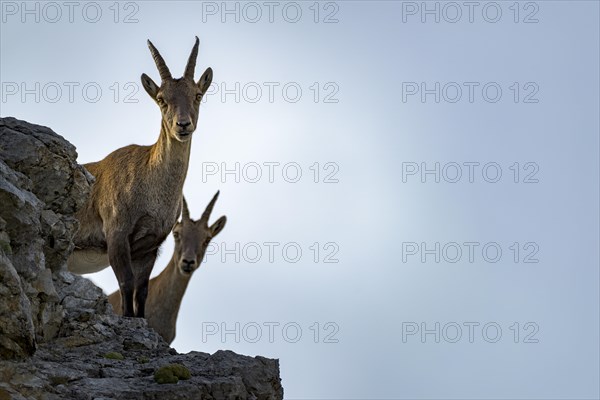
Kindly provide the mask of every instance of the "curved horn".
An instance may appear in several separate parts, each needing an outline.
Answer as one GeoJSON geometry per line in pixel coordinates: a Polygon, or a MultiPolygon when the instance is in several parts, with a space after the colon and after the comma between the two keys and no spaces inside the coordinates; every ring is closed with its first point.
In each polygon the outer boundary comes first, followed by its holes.
{"type": "Polygon", "coordinates": [[[154,46],[150,40],[148,40],[148,44],[150,51],[158,69],[161,80],[172,79],[172,76],[164,60],[157,49],[154,46]]]}
{"type": "Polygon", "coordinates": [[[182,220],[191,220],[189,210],[186,199],[182,195],[182,220]]]}
{"type": "Polygon", "coordinates": [[[210,217],[210,215],[213,209],[220,192],[221,191],[217,191],[217,192],[212,199],[206,208],[206,209],[202,215],[200,221],[202,221],[206,224],[208,224],[208,221],[210,217]]]}
{"type": "Polygon", "coordinates": [[[197,56],[198,54],[199,40],[197,36],[196,37],[196,41],[194,46],[189,57],[188,62],[186,66],[184,74],[184,78],[194,79],[194,74],[196,63],[197,56]]]}

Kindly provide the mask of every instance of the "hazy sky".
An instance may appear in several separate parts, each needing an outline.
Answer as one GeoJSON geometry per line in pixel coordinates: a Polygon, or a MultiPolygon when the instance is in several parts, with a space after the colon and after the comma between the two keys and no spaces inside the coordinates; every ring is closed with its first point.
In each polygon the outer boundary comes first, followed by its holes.
{"type": "MultiPolygon", "coordinates": [[[[215,191],[222,190],[212,220],[227,214],[228,224],[212,244],[206,263],[194,274],[180,312],[175,347],[180,352],[228,349],[244,354],[279,358],[286,399],[433,398],[599,398],[599,139],[599,5],[596,1],[480,2],[443,2],[359,1],[237,2],[163,1],[46,3],[1,1],[0,113],[51,127],[77,147],[80,163],[96,161],[125,144],[152,144],[158,136],[161,113],[139,84],[143,72],[160,81],[145,41],[152,39],[176,77],[182,73],[196,34],[201,40],[196,77],[211,65],[215,81],[201,108],[185,190],[193,218],[198,218],[215,191]]],[[[109,294],[118,287],[111,269],[89,277],[109,294]]],[[[153,273],[157,275],[172,255],[172,237],[168,238],[153,273]]]]}

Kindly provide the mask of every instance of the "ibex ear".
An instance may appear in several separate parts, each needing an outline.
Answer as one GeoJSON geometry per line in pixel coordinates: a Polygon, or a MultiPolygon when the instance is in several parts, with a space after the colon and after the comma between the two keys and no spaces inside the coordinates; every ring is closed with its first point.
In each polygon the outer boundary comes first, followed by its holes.
{"type": "Polygon", "coordinates": [[[141,77],[141,81],[144,88],[151,98],[156,99],[157,93],[158,95],[159,88],[155,83],[148,75],[142,73],[141,77]]]}
{"type": "Polygon", "coordinates": [[[225,226],[227,220],[226,216],[222,216],[209,228],[211,231],[212,237],[215,237],[225,226]]]}
{"type": "Polygon", "coordinates": [[[211,68],[210,67],[206,69],[206,70],[202,75],[197,84],[202,94],[205,94],[208,89],[209,88],[213,78],[213,72],[211,68]]]}

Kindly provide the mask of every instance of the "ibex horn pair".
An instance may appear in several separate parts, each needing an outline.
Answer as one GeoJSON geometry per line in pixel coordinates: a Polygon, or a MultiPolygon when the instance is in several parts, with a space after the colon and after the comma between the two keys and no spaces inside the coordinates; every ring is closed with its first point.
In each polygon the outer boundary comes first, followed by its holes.
{"type": "MultiPolygon", "coordinates": [[[[161,80],[172,79],[172,75],[163,58],[155,47],[149,39],[148,44],[150,51],[158,69],[161,80]]],[[[194,80],[194,72],[196,64],[196,60],[198,53],[199,43],[199,39],[196,35],[196,41],[188,60],[184,73],[184,78],[194,80]]]]}
{"type": "MultiPolygon", "coordinates": [[[[211,214],[215,204],[218,198],[220,191],[217,191],[205,210],[198,222],[202,221],[207,226],[211,214]]],[[[183,197],[182,219],[191,220],[191,219],[186,199],[183,197]]]]}

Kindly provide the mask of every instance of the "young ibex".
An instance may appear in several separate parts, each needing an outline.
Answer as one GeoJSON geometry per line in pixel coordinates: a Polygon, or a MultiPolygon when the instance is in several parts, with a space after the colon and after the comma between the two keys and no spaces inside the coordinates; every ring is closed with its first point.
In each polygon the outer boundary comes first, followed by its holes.
{"type": "Polygon", "coordinates": [[[74,240],[76,249],[67,262],[69,270],[80,274],[96,272],[111,265],[118,280],[122,299],[122,315],[144,317],[149,278],[157,255],[158,248],[173,228],[181,212],[182,190],[189,164],[192,134],[196,128],[200,102],[211,83],[213,74],[211,68],[207,69],[196,84],[193,78],[198,50],[199,42],[198,37],[188,59],[183,78],[174,79],[160,54],[149,40],[148,45],[160,74],[161,86],[156,85],[152,79],[145,74],[141,76],[142,85],[159,106],[162,114],[161,130],[158,140],[153,146],[130,145],[116,150],[100,161],[84,165],[96,179],[90,197],[76,216],[81,224],[74,240]]]}
{"type": "MultiPolygon", "coordinates": [[[[177,318],[181,303],[189,282],[194,271],[199,268],[209,243],[224,227],[226,223],[226,217],[222,216],[215,223],[210,226],[208,224],[211,212],[219,195],[218,191],[209,204],[199,220],[195,221],[190,218],[187,202],[183,201],[183,212],[181,221],[176,224],[173,230],[173,234],[175,241],[175,248],[171,259],[166,268],[156,277],[150,280],[148,288],[148,297],[146,305],[146,317],[149,326],[155,330],[170,344],[175,339],[177,318]]],[[[110,295],[108,299],[117,313],[121,315],[121,298],[118,290],[110,295]]]]}

